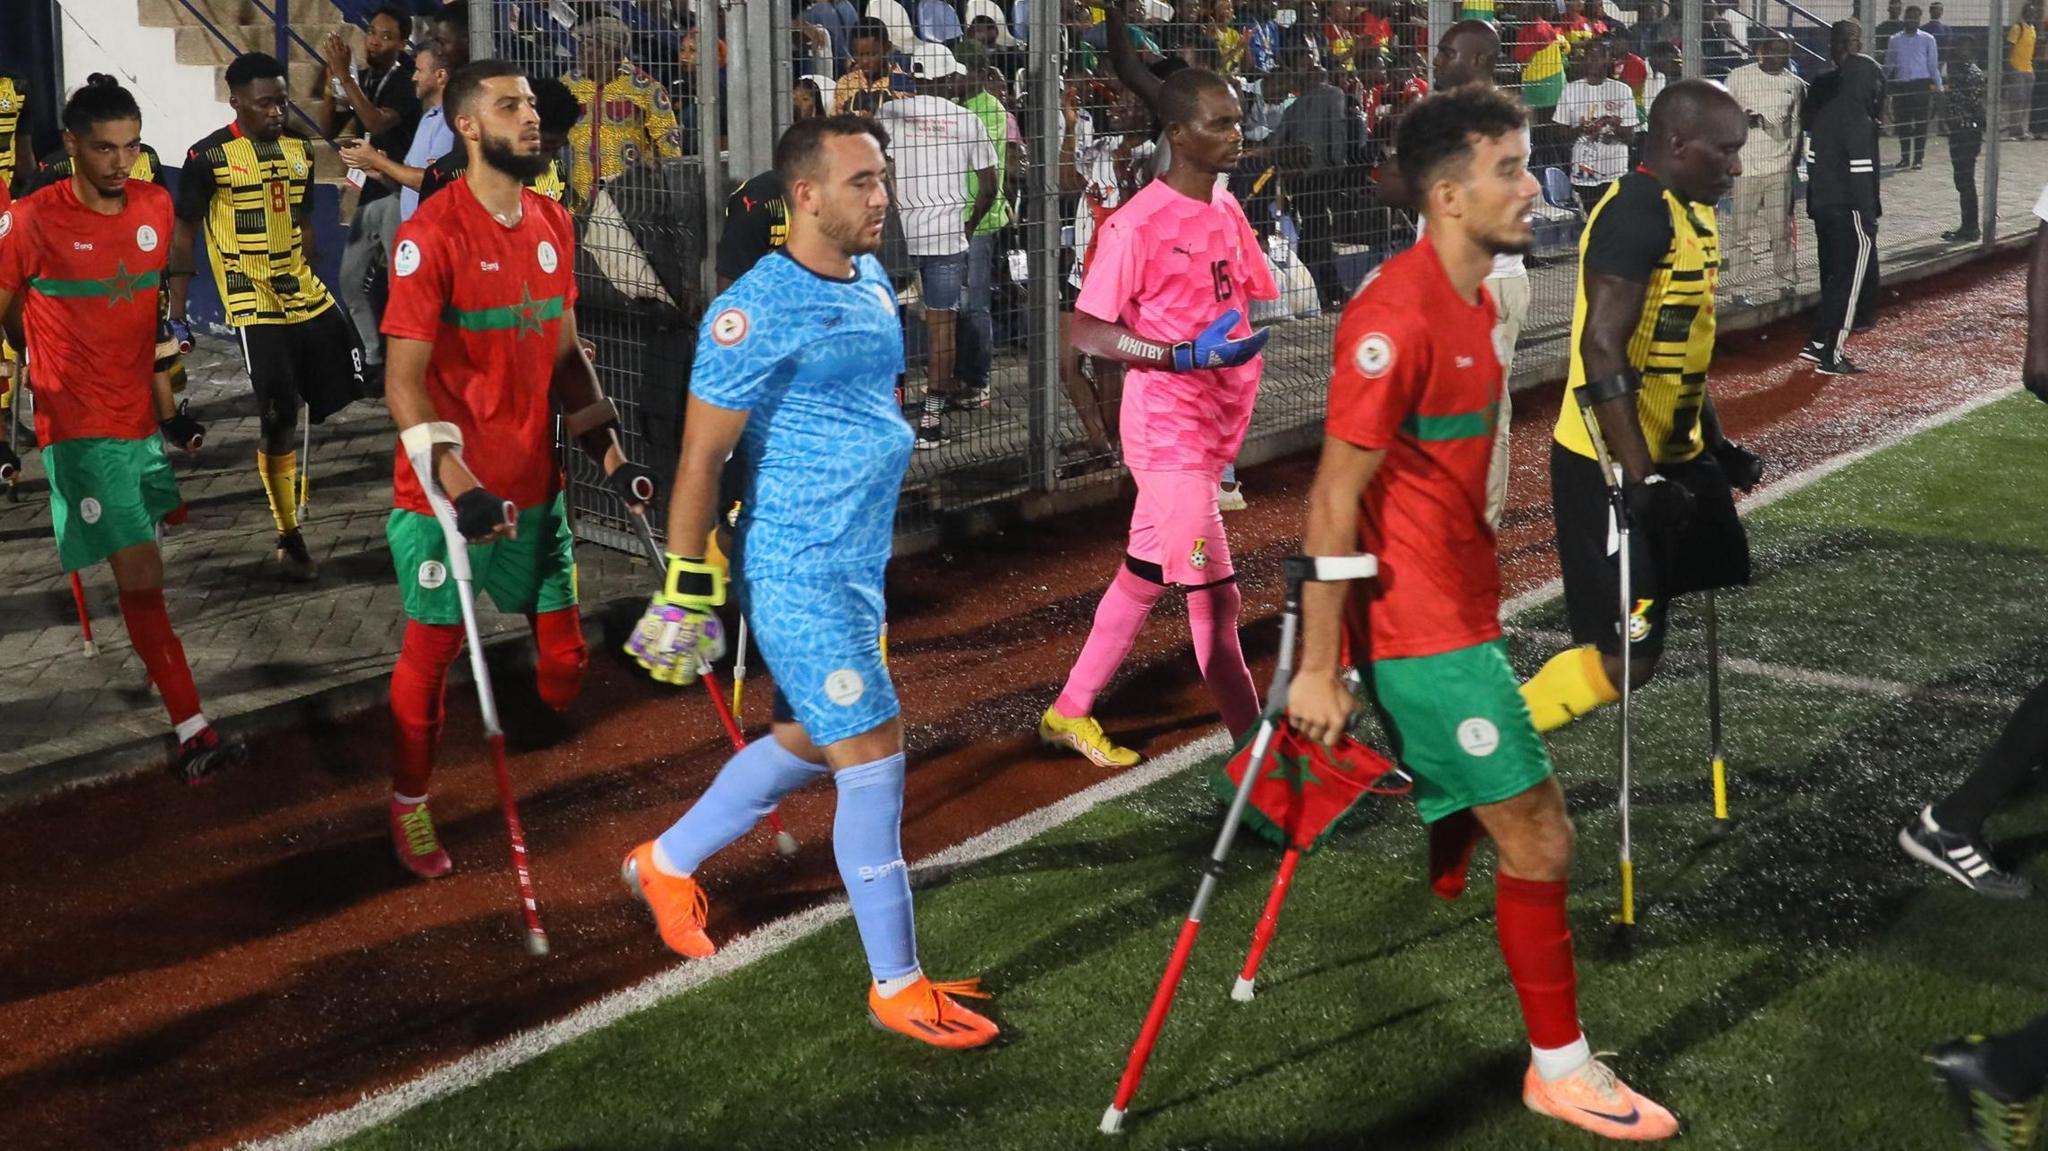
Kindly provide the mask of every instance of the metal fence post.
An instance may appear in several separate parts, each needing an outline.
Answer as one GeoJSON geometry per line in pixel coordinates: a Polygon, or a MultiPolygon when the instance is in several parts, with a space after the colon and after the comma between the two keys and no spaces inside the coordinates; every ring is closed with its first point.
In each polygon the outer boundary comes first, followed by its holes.
{"type": "Polygon", "coordinates": [[[472,60],[493,59],[497,54],[494,35],[496,20],[493,0],[468,0],[470,39],[470,54],[472,60]]]}
{"type": "Polygon", "coordinates": [[[700,276],[703,298],[710,301],[717,293],[716,260],[709,255],[716,252],[721,233],[725,190],[720,170],[721,155],[719,69],[720,18],[723,6],[722,0],[697,0],[697,30],[698,40],[696,90],[697,104],[696,113],[698,151],[704,191],[703,250],[708,256],[702,263],[700,276]]]}
{"type": "Polygon", "coordinates": [[[1986,101],[1984,157],[1985,175],[1981,191],[1980,230],[1982,247],[1988,252],[1997,241],[2000,171],[2004,116],[2004,74],[2006,70],[2004,0],[1989,0],[1987,38],[1986,101]]]}
{"type": "Polygon", "coordinates": [[[1041,491],[1056,488],[1059,445],[1057,432],[1061,361],[1059,340],[1061,207],[1058,142],[1063,84],[1060,58],[1063,35],[1060,4],[1052,0],[1035,0],[1030,14],[1029,87],[1031,138],[1039,149],[1040,161],[1030,166],[1032,223],[1029,233],[1029,333],[1027,341],[1029,400],[1027,427],[1030,483],[1041,491]]]}
{"type": "Polygon", "coordinates": [[[1702,40],[1705,30],[1704,7],[1702,0],[1680,0],[1681,50],[1682,69],[1684,78],[1695,79],[1704,75],[1704,61],[1702,40]]]}

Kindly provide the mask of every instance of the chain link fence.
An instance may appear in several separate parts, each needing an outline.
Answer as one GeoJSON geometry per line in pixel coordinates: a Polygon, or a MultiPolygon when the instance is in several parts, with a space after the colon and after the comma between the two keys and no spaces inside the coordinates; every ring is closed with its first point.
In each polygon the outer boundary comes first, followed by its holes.
{"type": "MultiPolygon", "coordinates": [[[[581,322],[625,419],[629,451],[672,469],[697,324],[718,287],[720,234],[737,225],[760,247],[762,198],[733,192],[768,167],[774,136],[795,117],[846,111],[875,116],[891,132],[895,198],[883,255],[901,299],[910,366],[900,384],[905,418],[920,429],[898,525],[907,545],[929,541],[974,508],[1030,513],[1112,498],[1124,476],[1117,448],[1121,369],[1074,354],[1068,335],[1072,303],[1095,225],[1155,174],[1158,117],[1118,75],[1106,11],[1077,0],[471,0],[495,51],[542,75],[563,76],[586,107],[566,156],[580,235],[581,322]]],[[[1374,268],[1415,241],[1413,216],[1379,197],[1376,179],[1401,111],[1430,90],[1442,37],[1461,18],[1492,22],[1502,43],[1492,79],[1531,109],[1532,166],[1543,187],[1527,274],[1530,304],[1513,373],[1518,386],[1560,376],[1566,363],[1579,234],[1588,206],[1640,156],[1650,102],[1673,79],[1703,76],[1727,85],[1753,116],[1745,174],[1720,209],[1727,265],[1720,284],[1723,326],[1759,322],[1813,304],[1820,285],[1809,220],[1802,108],[1814,83],[1831,71],[1831,25],[1858,18],[1862,48],[1887,76],[1877,254],[1887,274],[1938,267],[2033,230],[2032,203],[2048,176],[2048,84],[2033,86],[2035,62],[2048,71],[2048,33],[2033,2],[1979,0],[1882,11],[1868,0],[1622,0],[1180,0],[1132,0],[1123,11],[1134,64],[1155,75],[1194,65],[1232,77],[1244,108],[1245,159],[1226,179],[1260,235],[1283,298],[1255,306],[1254,322],[1274,328],[1256,413],[1239,462],[1253,463],[1313,444],[1319,435],[1336,310],[1374,268]],[[1342,118],[1310,115],[1333,106],[1325,87],[1341,94],[1342,118]]],[[[621,510],[575,453],[564,452],[583,536],[628,547],[621,510]]]]}

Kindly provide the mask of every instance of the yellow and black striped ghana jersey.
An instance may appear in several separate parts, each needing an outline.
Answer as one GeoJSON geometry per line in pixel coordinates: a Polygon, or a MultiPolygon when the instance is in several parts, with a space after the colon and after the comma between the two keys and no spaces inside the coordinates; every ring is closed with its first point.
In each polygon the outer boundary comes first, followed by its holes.
{"type": "Polygon", "coordinates": [[[1556,426],[1555,441],[1587,459],[1596,457],[1575,392],[1587,378],[1580,349],[1587,316],[1586,274],[1603,274],[1647,285],[1643,308],[1627,346],[1628,362],[1641,373],[1643,384],[1637,400],[1638,413],[1652,460],[1657,464],[1689,461],[1705,449],[1700,420],[1716,332],[1714,299],[1721,263],[1717,222],[1713,206],[1687,202],[1640,168],[1615,181],[1593,209],[1583,233],[1571,336],[1568,393],[1556,426]]]}
{"type": "Polygon", "coordinates": [[[177,217],[188,222],[203,222],[214,278],[231,325],[298,323],[332,307],[333,298],[306,259],[305,229],[310,226],[313,162],[310,141],[289,132],[271,143],[250,139],[231,124],[196,143],[188,152],[177,200],[177,217]]]}
{"type": "Polygon", "coordinates": [[[0,72],[0,183],[12,183],[18,160],[16,147],[21,118],[27,106],[27,88],[18,77],[10,73],[0,72]]]}

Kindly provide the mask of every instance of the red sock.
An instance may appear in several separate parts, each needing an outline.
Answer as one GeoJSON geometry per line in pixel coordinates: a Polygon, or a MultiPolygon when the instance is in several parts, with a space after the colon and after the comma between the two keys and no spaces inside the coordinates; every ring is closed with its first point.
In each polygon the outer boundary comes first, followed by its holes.
{"type": "Polygon", "coordinates": [[[588,661],[587,648],[583,637],[578,608],[570,607],[529,617],[538,649],[537,674],[537,691],[546,706],[558,712],[565,711],[579,695],[588,661]]]}
{"type": "Polygon", "coordinates": [[[391,682],[390,704],[394,722],[394,744],[393,791],[400,796],[418,797],[426,795],[444,718],[444,692],[447,673],[461,650],[464,634],[460,625],[432,625],[410,620],[391,682]]]}
{"type": "Polygon", "coordinates": [[[1513,984],[1519,997],[1531,1045],[1545,1050],[1567,1046],[1582,1037],[1576,1009],[1576,973],[1566,903],[1566,882],[1539,882],[1496,873],[1496,918],[1499,943],[1513,984]]]}
{"type": "Polygon", "coordinates": [[[1439,897],[1447,901],[1454,900],[1465,890],[1470,859],[1476,847],[1486,836],[1486,832],[1475,815],[1467,808],[1428,825],[1429,873],[1432,890],[1439,897]]]}
{"type": "Polygon", "coordinates": [[[134,649],[145,665],[162,698],[173,724],[179,724],[201,712],[200,699],[181,644],[170,625],[161,588],[119,591],[119,605],[134,649]]]}

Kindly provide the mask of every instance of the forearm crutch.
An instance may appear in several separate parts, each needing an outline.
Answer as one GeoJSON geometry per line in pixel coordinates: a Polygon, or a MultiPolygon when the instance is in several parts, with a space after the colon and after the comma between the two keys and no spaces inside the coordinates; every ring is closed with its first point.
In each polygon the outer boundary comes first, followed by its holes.
{"type": "Polygon", "coordinates": [[[1254,933],[1245,963],[1232,988],[1231,999],[1240,1002],[1249,1002],[1255,997],[1255,981],[1264,956],[1276,931],[1278,918],[1287,896],[1302,853],[1299,848],[1291,845],[1284,852],[1281,864],[1254,933]]]}
{"type": "Polygon", "coordinates": [[[1376,558],[1369,556],[1320,557],[1292,556],[1285,561],[1286,590],[1278,662],[1252,745],[1250,758],[1203,872],[1193,903],[1175,941],[1169,961],[1128,1058],[1114,1098],[1098,1128],[1105,1134],[1116,1134],[1136,1092],[1176,994],[1208,904],[1212,898],[1249,801],[1250,793],[1272,744],[1277,727],[1285,715],[1293,671],[1293,652],[1298,632],[1301,585],[1306,582],[1336,582],[1372,578],[1377,572],[1376,558]]]}
{"type": "Polygon", "coordinates": [[[69,574],[69,581],[82,633],[84,655],[90,658],[96,656],[97,650],[92,631],[91,619],[81,578],[78,572],[74,571],[69,574]]]}
{"type": "Polygon", "coordinates": [[[1631,782],[1632,625],[1634,600],[1632,582],[1631,522],[1620,470],[1611,457],[1594,410],[1597,400],[1583,387],[1575,392],[1607,490],[1618,573],[1619,600],[1618,607],[1621,671],[1619,694],[1619,841],[1618,862],[1621,887],[1621,907],[1614,920],[1625,942],[1631,939],[1635,925],[1630,806],[1631,782]]]}
{"type": "Polygon", "coordinates": [[[1717,612],[1715,591],[1709,588],[1704,595],[1705,632],[1708,657],[1708,686],[1711,765],[1715,827],[1717,833],[1725,833],[1729,820],[1726,765],[1724,757],[1717,612]]]}
{"type": "MultiPolygon", "coordinates": [[[[736,720],[734,711],[729,708],[714,673],[707,662],[699,660],[699,673],[719,719],[736,752],[744,749],[748,744],[736,720]]],[[[666,556],[655,540],[644,514],[628,508],[629,518],[658,571],[666,571],[666,556]]],[[[800,844],[784,825],[778,809],[772,809],[766,818],[774,834],[776,849],[783,857],[793,857],[800,849],[800,844]]]]}
{"type": "Polygon", "coordinates": [[[478,628],[472,576],[467,553],[467,542],[459,531],[452,506],[434,478],[432,455],[430,451],[408,457],[442,531],[448,555],[448,569],[456,584],[472,672],[508,836],[513,870],[525,925],[525,947],[530,954],[540,956],[548,954],[548,940],[540,922],[524,834],[506,759],[504,739],[478,628]]]}
{"type": "Polygon", "coordinates": [[[298,457],[296,504],[296,517],[303,522],[309,503],[310,475],[310,405],[302,404],[301,422],[302,430],[302,448],[298,457]]]}
{"type": "Polygon", "coordinates": [[[749,630],[747,618],[742,613],[739,622],[733,672],[732,695],[732,711],[736,721],[743,715],[743,690],[747,672],[747,661],[749,641],[749,630]]]}

